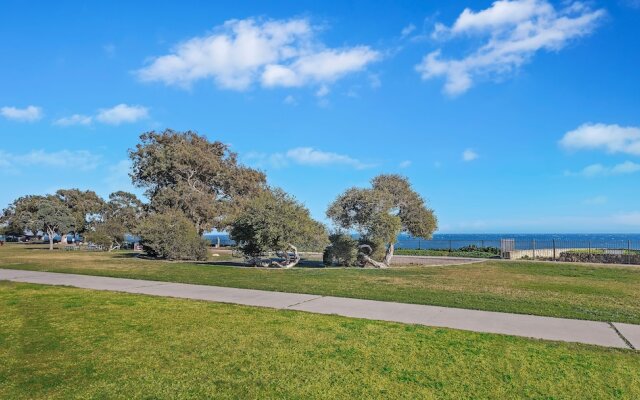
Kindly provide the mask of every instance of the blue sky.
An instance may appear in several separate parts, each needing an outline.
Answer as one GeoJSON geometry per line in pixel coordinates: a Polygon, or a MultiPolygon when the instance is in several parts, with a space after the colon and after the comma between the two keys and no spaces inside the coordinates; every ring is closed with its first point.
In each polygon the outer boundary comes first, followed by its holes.
{"type": "Polygon", "coordinates": [[[325,207],[345,188],[364,185],[378,173],[400,173],[408,176],[438,214],[441,233],[484,232],[638,232],[640,228],[640,39],[640,2],[635,0],[578,2],[534,0],[473,1],[235,2],[25,2],[4,0],[0,5],[0,188],[0,207],[21,195],[74,187],[94,190],[103,195],[116,190],[132,190],[127,174],[127,153],[142,132],[161,129],[192,130],[231,144],[244,163],[266,170],[270,183],[285,189],[307,205],[317,219],[324,220],[325,207]]]}

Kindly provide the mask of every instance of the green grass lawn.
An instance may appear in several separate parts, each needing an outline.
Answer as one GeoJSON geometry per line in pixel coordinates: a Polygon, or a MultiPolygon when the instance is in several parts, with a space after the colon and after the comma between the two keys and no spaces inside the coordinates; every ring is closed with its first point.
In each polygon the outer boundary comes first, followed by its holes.
{"type": "Polygon", "coordinates": [[[0,268],[10,268],[156,280],[291,292],[424,304],[582,319],[624,322],[640,324],[640,269],[631,267],[581,265],[576,264],[492,261],[461,266],[392,268],[384,270],[349,268],[297,268],[285,270],[219,266],[220,260],[202,264],[166,262],[133,258],[130,253],[98,253],[53,251],[15,245],[0,247],[0,268]]]}
{"type": "Polygon", "coordinates": [[[425,327],[195,301],[48,286],[0,282],[0,399],[59,399],[82,398],[109,399],[214,399],[315,398],[337,399],[384,398],[476,398],[499,399],[513,398],[568,399],[640,398],[640,354],[632,351],[425,327]]]}

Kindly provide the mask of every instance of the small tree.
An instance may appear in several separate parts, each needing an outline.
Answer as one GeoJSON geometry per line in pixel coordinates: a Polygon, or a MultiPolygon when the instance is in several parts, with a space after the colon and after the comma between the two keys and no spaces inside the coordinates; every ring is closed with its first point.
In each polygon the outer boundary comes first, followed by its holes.
{"type": "Polygon", "coordinates": [[[394,253],[394,246],[398,235],[403,232],[407,233],[415,237],[430,238],[437,226],[437,221],[433,211],[425,206],[425,202],[420,195],[413,190],[407,178],[397,175],[379,175],[371,181],[372,185],[370,189],[351,188],[341,195],[332,203],[327,211],[327,215],[339,228],[357,231],[360,235],[360,241],[358,257],[362,266],[370,265],[380,268],[389,267],[394,253]],[[381,262],[375,259],[382,258],[381,262]]]}
{"type": "Polygon", "coordinates": [[[230,235],[233,240],[240,244],[240,248],[247,258],[249,264],[259,266],[274,266],[284,268],[291,268],[298,264],[300,260],[299,249],[321,249],[326,243],[326,231],[324,226],[311,218],[308,210],[301,204],[280,189],[263,191],[248,201],[232,224],[230,235]],[[270,252],[275,252],[280,255],[282,261],[263,260],[263,256],[270,252]]]}
{"type": "Polygon", "coordinates": [[[356,264],[358,251],[357,250],[358,242],[349,235],[341,232],[337,232],[329,235],[329,240],[330,244],[326,248],[323,253],[323,263],[326,265],[351,266],[356,264]]]}
{"type": "Polygon", "coordinates": [[[49,249],[53,250],[54,238],[56,234],[65,235],[71,230],[75,221],[70,210],[57,196],[48,195],[46,196],[26,196],[16,199],[3,213],[3,221],[15,229],[19,229],[22,232],[29,230],[35,233],[40,232],[47,233],[49,240],[49,249]]]}
{"type": "Polygon", "coordinates": [[[207,259],[207,247],[208,243],[200,236],[191,222],[180,210],[169,210],[164,213],[155,213],[151,214],[142,220],[139,227],[139,233],[141,237],[141,243],[146,253],[154,257],[162,258],[170,260],[196,260],[203,261],[207,259]]]}

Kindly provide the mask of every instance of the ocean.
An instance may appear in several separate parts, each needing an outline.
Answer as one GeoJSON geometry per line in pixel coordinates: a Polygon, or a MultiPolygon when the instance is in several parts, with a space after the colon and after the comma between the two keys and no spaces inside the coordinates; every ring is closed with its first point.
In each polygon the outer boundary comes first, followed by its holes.
{"type": "MultiPolygon", "coordinates": [[[[433,239],[429,240],[415,238],[405,235],[400,235],[395,248],[414,249],[455,249],[473,245],[479,247],[493,247],[500,248],[502,239],[514,239],[515,249],[525,249],[550,247],[583,248],[592,248],[631,249],[640,250],[640,234],[613,234],[609,233],[575,234],[558,234],[548,233],[526,234],[481,234],[434,234],[433,239]]],[[[234,244],[226,234],[209,234],[204,237],[215,244],[219,237],[221,245],[225,246],[234,244]]]]}

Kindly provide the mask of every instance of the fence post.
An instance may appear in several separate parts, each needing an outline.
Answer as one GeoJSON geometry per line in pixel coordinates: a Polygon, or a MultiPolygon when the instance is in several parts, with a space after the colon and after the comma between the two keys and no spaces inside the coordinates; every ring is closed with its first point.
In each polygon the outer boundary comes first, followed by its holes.
{"type": "Polygon", "coordinates": [[[534,261],[536,258],[536,243],[535,239],[532,239],[533,258],[534,261]]]}
{"type": "Polygon", "coordinates": [[[449,253],[453,252],[452,251],[452,240],[449,240],[449,253]]]}
{"type": "Polygon", "coordinates": [[[589,240],[588,249],[589,249],[588,251],[589,259],[591,262],[592,256],[592,247],[591,240],[589,240]]]}
{"type": "Polygon", "coordinates": [[[421,241],[419,238],[418,243],[418,250],[421,250],[421,241]]]}
{"type": "Polygon", "coordinates": [[[632,241],[628,240],[627,247],[627,263],[630,264],[631,264],[631,242],[632,241]]]}
{"type": "Polygon", "coordinates": [[[556,242],[554,238],[553,240],[553,261],[557,260],[556,259],[556,242]]]}

